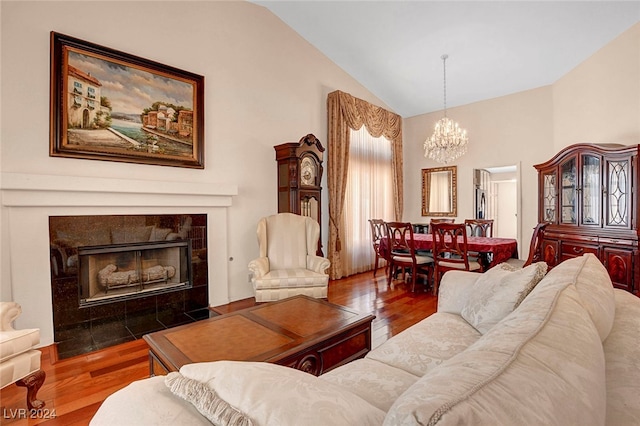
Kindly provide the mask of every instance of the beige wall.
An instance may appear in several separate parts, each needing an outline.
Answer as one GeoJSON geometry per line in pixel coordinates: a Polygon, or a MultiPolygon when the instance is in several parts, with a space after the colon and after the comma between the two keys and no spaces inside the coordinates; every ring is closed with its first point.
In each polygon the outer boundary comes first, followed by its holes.
{"type": "MultiPolygon", "coordinates": [[[[519,199],[521,209],[520,254],[526,256],[532,229],[537,222],[537,175],[533,165],[546,161],[565,146],[581,142],[635,144],[640,143],[640,24],[636,24],[552,85],[459,107],[448,110],[448,116],[468,130],[469,152],[454,163],[458,166],[458,220],[473,216],[473,169],[511,165],[519,165],[521,188],[519,199]]],[[[422,143],[432,132],[436,121],[442,116],[442,111],[405,119],[404,139],[405,177],[405,197],[404,220],[428,222],[428,218],[421,217],[421,189],[420,172],[422,168],[437,167],[436,163],[423,157],[422,143]]]]}
{"type": "MultiPolygon", "coordinates": [[[[266,9],[248,2],[33,2],[0,2],[1,24],[1,169],[3,173],[11,172],[88,177],[135,179],[149,181],[220,183],[237,185],[238,192],[229,211],[228,246],[229,300],[236,300],[252,296],[247,264],[258,255],[255,227],[259,218],[276,212],[276,167],[274,145],[297,140],[312,132],[326,145],[326,97],[329,92],[339,89],[381,106],[385,105],[266,9]],[[49,157],[49,31],[55,31],[205,76],[205,170],[49,157]]],[[[7,209],[2,208],[2,247],[1,300],[12,298],[12,282],[24,272],[10,269],[6,239],[9,223],[7,209]]],[[[34,258],[48,263],[47,249],[38,248],[34,258]]],[[[323,230],[327,230],[328,214],[325,190],[323,230]]],[[[48,235],[42,235],[36,243],[48,245],[48,235]]],[[[216,251],[216,241],[210,241],[211,250],[216,251]]]]}
{"type": "Polygon", "coordinates": [[[621,143],[626,145],[640,143],[640,22],[624,33],[553,84],[554,138],[554,148],[557,152],[564,147],[579,142],[621,143]]]}

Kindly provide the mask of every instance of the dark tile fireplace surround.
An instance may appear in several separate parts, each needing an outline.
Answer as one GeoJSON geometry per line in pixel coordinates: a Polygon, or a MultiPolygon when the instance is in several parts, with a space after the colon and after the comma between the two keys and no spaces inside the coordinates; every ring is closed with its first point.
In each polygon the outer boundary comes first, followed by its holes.
{"type": "Polygon", "coordinates": [[[51,273],[54,338],[57,345],[58,358],[62,359],[137,339],[148,333],[204,319],[214,315],[208,308],[207,243],[207,216],[203,214],[182,215],[115,215],[93,216],[50,216],[49,223],[51,258],[51,273]],[[80,294],[81,268],[78,258],[78,252],[91,252],[93,247],[115,247],[120,251],[127,245],[147,247],[154,242],[167,245],[167,241],[189,241],[191,249],[191,268],[189,275],[184,270],[181,275],[190,277],[191,282],[187,284],[137,292],[137,286],[133,286],[130,295],[107,298],[96,303],[86,303],[80,294]]]}

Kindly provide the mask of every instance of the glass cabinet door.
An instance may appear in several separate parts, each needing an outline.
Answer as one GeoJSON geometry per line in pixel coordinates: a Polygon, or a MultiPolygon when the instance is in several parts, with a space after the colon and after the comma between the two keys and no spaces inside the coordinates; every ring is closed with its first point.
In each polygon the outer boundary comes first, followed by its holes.
{"type": "Polygon", "coordinates": [[[587,155],[582,156],[581,175],[581,224],[588,225],[600,225],[601,221],[601,161],[599,156],[587,155]]]}
{"type": "Polygon", "coordinates": [[[542,213],[543,221],[556,222],[557,220],[557,173],[555,169],[554,171],[544,172],[542,176],[543,197],[542,202],[542,213]]]}
{"type": "Polygon", "coordinates": [[[576,183],[577,179],[576,172],[576,157],[573,157],[561,164],[560,169],[561,177],[560,188],[561,203],[560,201],[561,213],[560,222],[563,224],[577,224],[577,210],[576,183]]]}
{"type": "Polygon", "coordinates": [[[630,223],[630,159],[611,161],[610,159],[606,161],[608,182],[605,188],[605,208],[607,209],[606,218],[606,226],[613,226],[629,227],[630,223]]]}

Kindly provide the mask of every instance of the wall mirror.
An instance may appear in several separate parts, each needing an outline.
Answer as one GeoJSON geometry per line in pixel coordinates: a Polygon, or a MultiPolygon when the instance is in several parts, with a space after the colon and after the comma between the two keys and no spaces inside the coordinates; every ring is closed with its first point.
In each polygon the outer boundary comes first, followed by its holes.
{"type": "Polygon", "coordinates": [[[453,217],[457,216],[457,166],[422,169],[422,216],[447,217],[453,217]]]}

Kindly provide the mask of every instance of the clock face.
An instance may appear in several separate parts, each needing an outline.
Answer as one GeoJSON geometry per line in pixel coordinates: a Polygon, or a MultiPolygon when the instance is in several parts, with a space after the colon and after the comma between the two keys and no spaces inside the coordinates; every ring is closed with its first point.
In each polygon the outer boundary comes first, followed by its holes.
{"type": "Polygon", "coordinates": [[[316,167],[312,159],[308,157],[304,157],[301,162],[301,175],[300,173],[301,180],[301,184],[310,186],[315,185],[316,167]]]}

